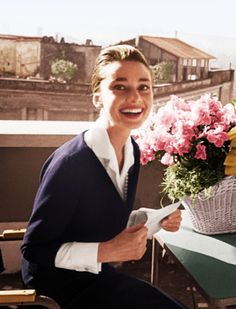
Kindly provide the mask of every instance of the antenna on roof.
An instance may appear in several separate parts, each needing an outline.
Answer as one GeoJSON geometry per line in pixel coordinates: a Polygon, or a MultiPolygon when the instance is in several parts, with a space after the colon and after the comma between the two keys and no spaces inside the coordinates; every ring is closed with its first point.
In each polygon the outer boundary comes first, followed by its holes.
{"type": "Polygon", "coordinates": [[[178,35],[178,31],[176,29],[175,33],[175,37],[177,40],[178,35]]]}

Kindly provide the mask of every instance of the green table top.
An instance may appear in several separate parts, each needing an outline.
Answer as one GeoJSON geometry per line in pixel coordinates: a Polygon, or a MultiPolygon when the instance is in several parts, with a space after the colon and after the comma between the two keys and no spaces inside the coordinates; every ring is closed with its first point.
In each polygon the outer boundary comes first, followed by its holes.
{"type": "Polygon", "coordinates": [[[174,233],[161,230],[153,236],[162,244],[164,243],[167,248],[187,271],[205,294],[207,296],[212,299],[219,299],[236,298],[236,233],[230,234],[225,234],[210,236],[201,234],[193,231],[191,221],[186,210],[182,211],[183,219],[180,230],[174,233]]]}

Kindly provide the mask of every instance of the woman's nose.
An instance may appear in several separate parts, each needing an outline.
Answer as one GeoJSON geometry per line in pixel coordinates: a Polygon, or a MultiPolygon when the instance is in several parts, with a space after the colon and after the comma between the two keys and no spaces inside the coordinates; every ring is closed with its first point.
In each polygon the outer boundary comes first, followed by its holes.
{"type": "Polygon", "coordinates": [[[140,100],[140,96],[138,90],[134,89],[131,89],[128,94],[127,99],[128,101],[133,102],[134,102],[134,103],[139,101],[140,100]]]}

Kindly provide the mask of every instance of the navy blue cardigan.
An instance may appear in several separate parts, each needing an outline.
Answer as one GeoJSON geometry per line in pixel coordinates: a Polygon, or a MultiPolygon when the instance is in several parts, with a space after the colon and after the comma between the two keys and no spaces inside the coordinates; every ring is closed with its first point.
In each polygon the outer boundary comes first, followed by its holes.
{"type": "Polygon", "coordinates": [[[129,170],[127,200],[123,201],[106,171],[94,153],[86,144],[82,133],[66,143],[56,150],[48,159],[42,168],[40,183],[34,204],[32,213],[24,239],[22,247],[23,261],[23,278],[26,278],[33,273],[37,274],[40,269],[44,269],[56,271],[54,264],[56,254],[62,244],[68,242],[102,242],[111,239],[126,227],[127,221],[132,208],[135,196],[138,178],[139,168],[139,150],[137,144],[132,140],[134,149],[135,163],[129,170]]]}

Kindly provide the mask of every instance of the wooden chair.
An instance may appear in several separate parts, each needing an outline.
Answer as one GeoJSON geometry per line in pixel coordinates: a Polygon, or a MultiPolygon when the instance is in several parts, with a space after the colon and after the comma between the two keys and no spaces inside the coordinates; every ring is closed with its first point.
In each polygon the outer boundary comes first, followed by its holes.
{"type": "MultiPolygon", "coordinates": [[[[0,290],[0,307],[15,306],[29,306],[42,306],[51,309],[60,309],[60,307],[56,301],[49,297],[41,295],[37,295],[36,291],[32,289],[24,289],[22,284],[22,289],[12,289],[0,290]]],[[[9,241],[22,240],[26,229],[20,229],[18,230],[5,230],[0,236],[0,242],[9,241]]],[[[4,263],[0,249],[0,272],[4,271],[4,263]]]]}

